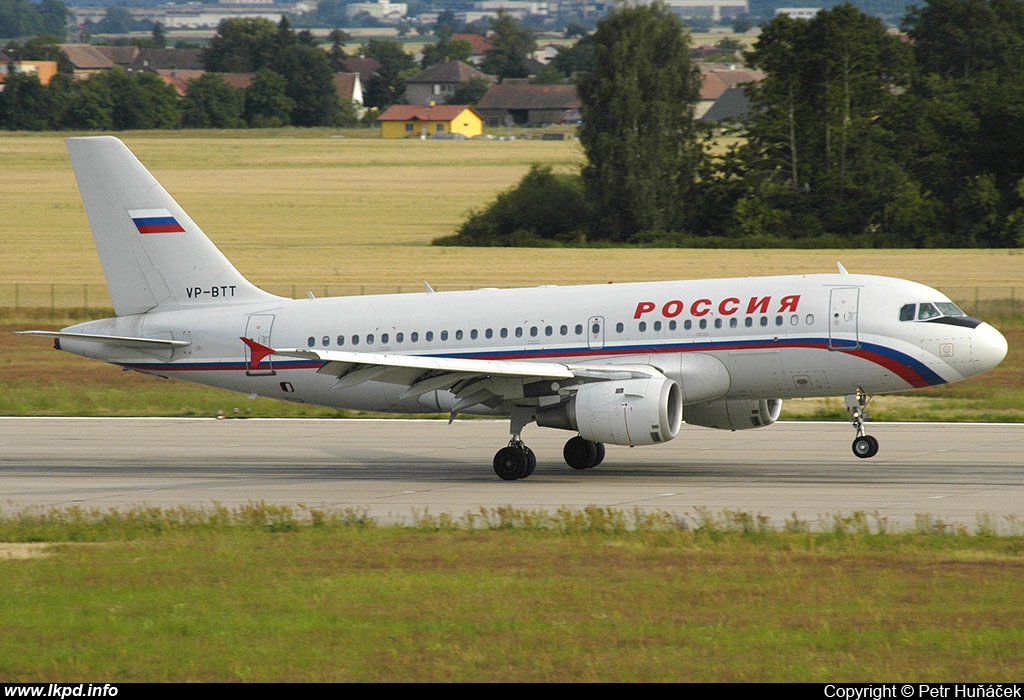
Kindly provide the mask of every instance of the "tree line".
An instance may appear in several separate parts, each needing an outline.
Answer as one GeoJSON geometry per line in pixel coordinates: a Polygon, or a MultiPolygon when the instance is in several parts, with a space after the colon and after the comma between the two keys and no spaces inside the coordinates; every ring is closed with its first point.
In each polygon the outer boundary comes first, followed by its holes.
{"type": "MultiPolygon", "coordinates": [[[[71,74],[71,65],[57,46],[62,41],[54,36],[39,36],[12,50],[18,59],[56,60],[61,71],[44,87],[34,73],[14,72],[7,76],[0,97],[0,130],[107,130],[183,128],[224,128],[292,126],[342,126],[358,123],[359,116],[352,101],[340,99],[333,82],[339,53],[320,49],[308,31],[295,32],[285,17],[277,24],[265,19],[244,18],[224,20],[202,56],[207,73],[188,82],[185,97],[180,99],[175,88],[153,72],[128,72],[119,66],[78,81],[71,74]],[[252,73],[251,84],[244,89],[228,84],[220,73],[252,73]]],[[[335,42],[344,43],[340,33],[335,42]]]]}
{"type": "Polygon", "coordinates": [[[1024,244],[1024,41],[1024,0],[930,0],[904,15],[901,36],[888,32],[882,23],[846,3],[820,12],[810,21],[781,15],[766,23],[745,61],[767,77],[745,90],[752,107],[743,123],[713,132],[693,119],[700,76],[688,52],[688,30],[663,6],[617,7],[587,40],[594,57],[578,82],[583,121],[578,134],[587,160],[579,174],[558,174],[536,165],[518,185],[469,217],[456,234],[436,241],[443,245],[569,245],[619,244],[721,247],[1016,247],[1024,244]]]}

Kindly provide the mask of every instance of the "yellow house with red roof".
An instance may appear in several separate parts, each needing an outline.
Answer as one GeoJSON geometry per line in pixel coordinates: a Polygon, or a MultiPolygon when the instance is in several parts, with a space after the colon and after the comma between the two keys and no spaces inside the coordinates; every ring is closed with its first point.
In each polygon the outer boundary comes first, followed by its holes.
{"type": "Polygon", "coordinates": [[[460,105],[392,105],[376,120],[380,125],[382,138],[461,138],[472,138],[482,134],[484,119],[472,106],[460,105]]]}

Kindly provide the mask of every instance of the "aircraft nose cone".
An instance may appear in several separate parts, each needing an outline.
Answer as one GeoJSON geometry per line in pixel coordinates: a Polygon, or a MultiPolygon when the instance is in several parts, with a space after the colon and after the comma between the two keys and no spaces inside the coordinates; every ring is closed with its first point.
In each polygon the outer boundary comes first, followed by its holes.
{"type": "Polygon", "coordinates": [[[974,330],[972,341],[972,358],[976,371],[980,373],[991,369],[998,365],[1006,356],[1008,349],[1008,345],[1004,336],[997,330],[987,323],[983,323],[974,330]]]}

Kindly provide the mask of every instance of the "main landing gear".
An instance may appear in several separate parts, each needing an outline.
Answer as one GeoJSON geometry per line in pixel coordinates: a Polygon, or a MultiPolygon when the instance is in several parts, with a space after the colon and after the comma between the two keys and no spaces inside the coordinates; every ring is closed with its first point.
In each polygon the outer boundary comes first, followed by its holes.
{"type": "MultiPolygon", "coordinates": [[[[536,454],[521,440],[521,433],[526,424],[535,419],[532,413],[525,410],[514,410],[511,418],[510,431],[512,437],[507,447],[500,449],[495,455],[493,462],[494,471],[502,480],[518,480],[530,476],[536,468],[536,454]]],[[[575,470],[583,470],[595,467],[601,463],[605,456],[605,447],[603,443],[592,441],[576,436],[567,441],[563,450],[563,456],[567,464],[575,470]]]]}
{"type": "Polygon", "coordinates": [[[852,415],[851,423],[855,428],[857,434],[852,444],[852,452],[859,458],[870,458],[875,456],[879,449],[878,440],[873,436],[865,434],[864,423],[869,417],[865,410],[869,399],[861,389],[854,394],[850,394],[845,397],[847,411],[852,415]]]}

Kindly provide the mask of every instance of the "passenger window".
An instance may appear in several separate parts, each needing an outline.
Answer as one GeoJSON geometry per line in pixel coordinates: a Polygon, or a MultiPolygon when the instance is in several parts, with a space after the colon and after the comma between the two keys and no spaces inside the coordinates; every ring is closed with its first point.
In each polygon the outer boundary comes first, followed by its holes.
{"type": "Polygon", "coordinates": [[[575,334],[579,336],[584,334],[583,333],[583,328],[582,324],[577,324],[575,327],[575,334]]]}
{"type": "Polygon", "coordinates": [[[523,328],[518,326],[515,330],[515,337],[520,339],[523,335],[523,328]]]}
{"type": "Polygon", "coordinates": [[[646,332],[647,328],[647,326],[646,322],[642,321],[640,321],[638,325],[638,330],[641,332],[646,332]]]}
{"type": "Polygon", "coordinates": [[[485,337],[490,340],[493,336],[493,329],[489,328],[485,330],[485,337]]]}
{"type": "Polygon", "coordinates": [[[501,328],[500,333],[500,337],[503,338],[507,338],[508,336],[508,332],[507,328],[501,328]]]}
{"type": "Polygon", "coordinates": [[[568,328],[565,324],[560,327],[560,333],[563,337],[564,336],[568,335],[568,328]]]}
{"type": "Polygon", "coordinates": [[[429,342],[434,340],[433,339],[434,335],[433,331],[427,331],[425,334],[425,340],[429,342]]]}
{"type": "Polygon", "coordinates": [[[447,330],[442,330],[440,333],[440,340],[443,341],[447,341],[448,339],[448,335],[449,335],[447,330]]]}
{"type": "Polygon", "coordinates": [[[381,343],[386,345],[389,341],[389,334],[385,333],[384,332],[381,336],[381,343]]]}
{"type": "Polygon", "coordinates": [[[714,325],[716,329],[718,329],[722,328],[722,319],[717,317],[714,321],[714,325]]]}
{"type": "Polygon", "coordinates": [[[412,332],[410,336],[410,340],[414,343],[418,342],[419,336],[418,332],[412,332]]]}
{"type": "Polygon", "coordinates": [[[366,344],[371,346],[374,342],[374,335],[372,334],[367,334],[366,339],[366,344]]]}
{"type": "Polygon", "coordinates": [[[472,329],[470,333],[470,338],[475,341],[478,337],[478,332],[476,329],[472,329]]]}
{"type": "Polygon", "coordinates": [[[621,333],[624,331],[624,325],[621,321],[616,324],[616,332],[621,333]]]}
{"type": "Polygon", "coordinates": [[[553,328],[550,326],[546,326],[545,329],[545,336],[552,336],[553,334],[553,328]]]}
{"type": "Polygon", "coordinates": [[[404,334],[400,332],[396,334],[396,343],[402,343],[404,340],[404,334]]]}
{"type": "Polygon", "coordinates": [[[353,335],[351,338],[352,345],[358,345],[359,343],[359,335],[353,335]]]}
{"type": "Polygon", "coordinates": [[[316,342],[315,338],[311,336],[307,339],[307,343],[308,347],[314,347],[316,342]]]}
{"type": "Polygon", "coordinates": [[[730,328],[736,328],[738,325],[738,320],[736,317],[732,317],[731,316],[729,326],[730,324],[730,328]]]}
{"type": "Polygon", "coordinates": [[[669,330],[674,332],[677,328],[677,321],[673,320],[669,322],[669,330]]]}
{"type": "Polygon", "coordinates": [[[339,335],[336,339],[337,345],[342,346],[344,345],[344,337],[343,335],[339,335]]]}
{"type": "Polygon", "coordinates": [[[460,329],[455,332],[455,339],[458,340],[462,340],[463,338],[463,331],[460,329]]]}
{"type": "Polygon", "coordinates": [[[322,339],[322,345],[325,347],[329,346],[330,342],[330,338],[328,336],[324,336],[322,339]]]}

